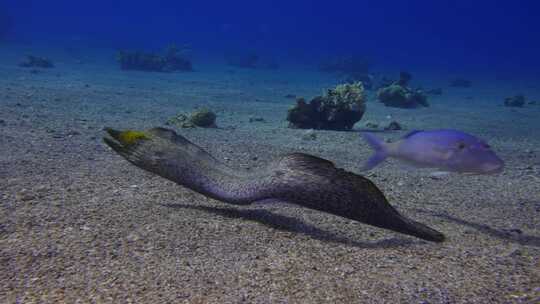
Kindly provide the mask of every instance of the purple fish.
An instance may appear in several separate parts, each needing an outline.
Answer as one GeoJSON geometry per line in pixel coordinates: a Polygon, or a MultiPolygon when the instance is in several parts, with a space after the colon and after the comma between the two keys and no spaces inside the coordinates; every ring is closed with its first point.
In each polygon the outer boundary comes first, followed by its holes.
{"type": "Polygon", "coordinates": [[[362,134],[367,143],[376,151],[363,167],[363,170],[369,170],[373,168],[383,161],[388,157],[392,157],[403,161],[416,167],[433,168],[437,168],[444,171],[465,173],[482,174],[492,174],[502,172],[505,163],[491,150],[489,145],[484,141],[472,135],[456,130],[434,130],[430,131],[412,131],[396,142],[390,143],[386,143],[372,134],[366,133],[362,134]]]}

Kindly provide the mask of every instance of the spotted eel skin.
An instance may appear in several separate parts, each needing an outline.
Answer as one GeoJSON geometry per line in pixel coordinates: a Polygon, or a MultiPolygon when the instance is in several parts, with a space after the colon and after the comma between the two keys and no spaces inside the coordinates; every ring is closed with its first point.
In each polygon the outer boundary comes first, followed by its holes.
{"type": "Polygon", "coordinates": [[[443,234],[425,225],[402,216],[397,210],[390,205],[382,192],[367,178],[335,167],[333,163],[325,159],[302,153],[294,153],[283,156],[255,172],[250,172],[240,169],[233,169],[220,162],[204,150],[173,131],[163,128],[155,128],[145,131],[120,131],[107,128],[109,136],[104,138],[105,143],[128,161],[137,166],[211,198],[231,204],[242,205],[265,200],[278,200],[336,215],[371,225],[435,242],[442,242],[445,238],[443,234]]]}

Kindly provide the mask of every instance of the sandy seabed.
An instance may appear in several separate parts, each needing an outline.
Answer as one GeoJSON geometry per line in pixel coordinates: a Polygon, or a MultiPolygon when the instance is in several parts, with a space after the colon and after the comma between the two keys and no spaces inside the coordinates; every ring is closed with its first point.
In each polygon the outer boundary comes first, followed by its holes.
{"type": "Polygon", "coordinates": [[[32,73],[16,66],[21,48],[4,48],[0,58],[0,303],[367,303],[538,303],[540,296],[540,105],[516,109],[502,107],[502,98],[522,92],[540,102],[540,83],[474,79],[471,89],[450,89],[444,76],[436,79],[419,75],[417,81],[444,88],[444,95],[431,97],[431,108],[408,110],[387,108],[370,98],[366,115],[355,127],[361,129],[367,120],[384,125],[395,118],[408,130],[379,133],[382,138],[397,139],[411,129],[458,128],[486,139],[506,163],[505,172],[495,176],[432,175],[430,170],[408,170],[391,160],[367,174],[383,191],[392,205],[405,215],[443,232],[448,238],[443,244],[431,243],[323,213],[283,203],[258,204],[242,207],[228,205],[208,198],[132,166],[102,143],[103,127],[142,129],[163,125],[169,117],[206,105],[218,114],[218,129],[182,129],[177,131],[233,167],[255,168],[284,153],[299,151],[326,158],[355,173],[372,152],[358,137],[358,132],[315,131],[315,140],[303,140],[305,130],[288,129],[284,115],[294,100],[283,98],[288,94],[311,97],[336,84],[336,80],[306,68],[265,71],[236,69],[222,65],[200,66],[196,72],[168,74],[119,71],[114,62],[80,61],[56,54],[57,67],[32,73]],[[249,122],[252,117],[262,117],[264,121],[249,122]]]}

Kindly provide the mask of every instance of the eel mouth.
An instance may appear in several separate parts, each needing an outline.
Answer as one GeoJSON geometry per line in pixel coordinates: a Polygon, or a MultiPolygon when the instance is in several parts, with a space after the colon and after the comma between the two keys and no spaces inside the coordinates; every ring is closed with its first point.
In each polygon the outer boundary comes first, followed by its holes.
{"type": "Polygon", "coordinates": [[[108,133],[111,138],[107,137],[103,138],[104,142],[116,152],[122,155],[126,155],[129,151],[131,149],[139,144],[144,141],[150,139],[150,135],[146,132],[138,131],[131,130],[121,131],[107,127],[103,129],[108,133]]]}

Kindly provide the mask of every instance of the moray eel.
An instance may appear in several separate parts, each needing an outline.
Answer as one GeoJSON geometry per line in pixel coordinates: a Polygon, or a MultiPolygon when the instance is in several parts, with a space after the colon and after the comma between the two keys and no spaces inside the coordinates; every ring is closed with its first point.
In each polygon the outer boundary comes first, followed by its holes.
{"type": "Polygon", "coordinates": [[[278,200],[325,212],[371,225],[435,242],[442,242],[445,238],[443,234],[425,225],[406,218],[390,205],[381,191],[369,180],[359,175],[337,168],[330,161],[307,154],[297,153],[288,154],[270,163],[266,167],[254,172],[231,168],[222,163],[204,150],[173,131],[162,128],[155,128],[145,131],[119,131],[107,128],[110,137],[104,137],[105,143],[128,161],[137,166],[211,198],[235,205],[244,205],[263,200],[278,200]]]}

